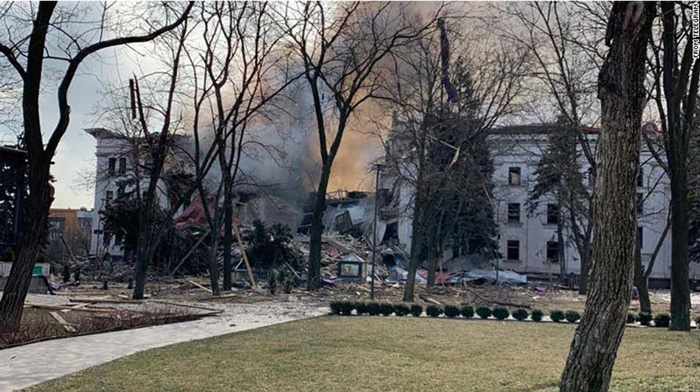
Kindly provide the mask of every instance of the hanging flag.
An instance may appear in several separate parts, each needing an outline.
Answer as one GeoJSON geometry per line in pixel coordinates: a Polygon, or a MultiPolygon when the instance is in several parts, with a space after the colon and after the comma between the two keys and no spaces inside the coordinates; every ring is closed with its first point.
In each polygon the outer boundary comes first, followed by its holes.
{"type": "Polygon", "coordinates": [[[450,58],[449,47],[449,43],[446,32],[444,19],[440,18],[436,21],[440,30],[441,52],[441,75],[442,83],[447,94],[448,102],[455,103],[458,99],[458,95],[456,90],[450,81],[449,72],[449,64],[450,58]]]}

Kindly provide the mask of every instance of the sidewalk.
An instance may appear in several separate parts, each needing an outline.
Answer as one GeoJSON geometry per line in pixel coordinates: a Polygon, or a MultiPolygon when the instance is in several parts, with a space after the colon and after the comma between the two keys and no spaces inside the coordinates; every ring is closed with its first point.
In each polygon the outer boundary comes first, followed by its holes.
{"type": "Polygon", "coordinates": [[[207,306],[223,309],[224,313],[218,316],[194,321],[62,339],[51,340],[8,349],[0,350],[0,392],[13,391],[66,375],[144,350],[189,341],[258,328],[285,322],[327,314],[329,309],[315,305],[308,305],[292,302],[271,302],[252,304],[207,304],[207,306]]]}

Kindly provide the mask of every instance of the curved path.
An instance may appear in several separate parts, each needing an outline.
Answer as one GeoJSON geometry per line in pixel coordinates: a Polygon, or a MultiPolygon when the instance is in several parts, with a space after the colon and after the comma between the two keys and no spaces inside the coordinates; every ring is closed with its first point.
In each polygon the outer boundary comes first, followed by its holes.
{"type": "Polygon", "coordinates": [[[232,303],[208,304],[204,306],[225,310],[221,315],[194,321],[106,333],[46,341],[8,349],[0,350],[0,391],[13,391],[66,375],[144,350],[241,331],[327,314],[328,308],[313,304],[306,305],[298,302],[268,302],[252,304],[238,304],[232,303]]]}

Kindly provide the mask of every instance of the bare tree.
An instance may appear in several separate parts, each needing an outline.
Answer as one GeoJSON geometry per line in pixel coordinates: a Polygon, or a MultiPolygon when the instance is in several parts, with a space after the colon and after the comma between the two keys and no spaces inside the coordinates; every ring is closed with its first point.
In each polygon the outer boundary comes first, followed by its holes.
{"type": "MultiPolygon", "coordinates": [[[[563,135],[554,135],[557,160],[550,163],[549,178],[538,175],[538,182],[531,197],[534,202],[546,194],[553,196],[559,207],[558,239],[560,252],[560,279],[567,273],[563,257],[565,245],[563,230],[567,231],[577,248],[581,263],[579,293],[585,295],[592,255],[591,240],[593,229],[592,213],[595,182],[591,181],[588,188],[583,184],[584,175],[579,174],[584,162],[589,176],[595,177],[597,167],[594,144],[585,130],[585,121],[596,121],[599,110],[597,103],[592,97],[596,87],[596,75],[604,58],[602,54],[602,43],[605,27],[600,18],[600,4],[562,4],[554,2],[531,2],[495,6],[504,16],[497,25],[500,36],[526,47],[533,56],[529,76],[533,81],[531,94],[536,97],[544,86],[543,100],[551,102],[563,135]],[[558,181],[546,183],[555,172],[558,181]]],[[[540,106],[534,110],[543,110],[540,106]]]]}
{"type": "Polygon", "coordinates": [[[599,75],[599,94],[602,112],[602,128],[598,150],[599,171],[596,180],[597,195],[594,208],[593,259],[592,273],[584,315],[575,332],[567,362],[561,378],[560,392],[596,392],[608,390],[617,351],[622,338],[632,291],[636,230],[636,177],[641,146],[641,120],[646,101],[644,82],[646,51],[657,5],[651,3],[631,2],[626,3],[614,3],[609,19],[606,42],[610,49],[599,75]]]}
{"type": "Polygon", "coordinates": [[[0,330],[12,331],[18,329],[24,303],[31,277],[32,268],[46,224],[51,199],[49,183],[51,161],[70,121],[70,106],[68,100],[68,92],[78,70],[85,59],[104,49],[118,46],[150,41],[182,24],[189,13],[192,3],[179,12],[171,9],[171,5],[166,5],[166,13],[157,21],[162,23],[162,28],[150,27],[142,34],[107,37],[110,33],[106,28],[105,19],[89,24],[91,34],[77,34],[69,37],[60,55],[54,54],[46,40],[49,34],[64,34],[72,24],[86,22],[61,12],[56,2],[43,2],[31,10],[32,20],[24,23],[33,24],[29,32],[21,24],[17,26],[20,37],[8,37],[0,46],[0,52],[22,78],[22,113],[24,125],[24,140],[28,155],[29,193],[27,213],[21,231],[18,256],[13,265],[0,305],[0,330]],[[39,106],[39,98],[42,87],[44,64],[46,60],[65,62],[66,67],[57,77],[60,82],[57,92],[59,119],[52,131],[46,133],[48,140],[45,145],[41,124],[41,112],[39,106]],[[171,20],[172,12],[177,12],[177,19],[171,20]]]}
{"type": "Polygon", "coordinates": [[[411,20],[402,7],[394,7],[387,3],[337,3],[333,7],[321,2],[309,2],[299,9],[287,7],[284,27],[295,53],[301,58],[303,74],[312,95],[319,145],[319,152],[322,165],[310,227],[309,290],[316,290],[320,284],[321,246],[323,227],[323,214],[328,186],[334,161],[338,153],[348,124],[357,108],[376,97],[383,77],[378,67],[392,51],[413,41],[427,32],[435,18],[428,18],[426,22],[411,20]]]}
{"type": "Polygon", "coordinates": [[[660,163],[666,168],[671,184],[671,256],[672,260],[671,279],[671,330],[690,330],[689,240],[688,235],[690,205],[689,200],[689,161],[691,156],[690,143],[694,127],[700,70],[700,62],[694,59],[691,36],[690,7],[676,2],[661,2],[660,31],[652,42],[650,61],[652,68],[653,85],[651,95],[655,102],[662,129],[666,164],[660,163]]]}
{"type": "MultiPolygon", "coordinates": [[[[273,100],[295,80],[301,76],[298,72],[291,76],[288,61],[288,54],[283,51],[282,44],[283,35],[275,18],[277,13],[273,11],[275,6],[267,3],[219,3],[209,6],[203,5],[202,9],[204,50],[201,56],[203,60],[198,68],[203,78],[210,81],[208,98],[213,114],[210,126],[214,131],[214,140],[218,147],[217,162],[221,177],[217,190],[207,195],[203,187],[199,190],[205,214],[212,233],[212,248],[216,248],[219,228],[223,222],[223,290],[231,290],[233,226],[233,204],[235,187],[248,180],[241,176],[241,159],[246,151],[255,145],[268,152],[268,148],[249,136],[260,123],[260,117],[265,106],[273,100]]],[[[218,295],[218,283],[212,277],[212,289],[218,295]]],[[[216,261],[216,252],[211,255],[216,261]]]]}

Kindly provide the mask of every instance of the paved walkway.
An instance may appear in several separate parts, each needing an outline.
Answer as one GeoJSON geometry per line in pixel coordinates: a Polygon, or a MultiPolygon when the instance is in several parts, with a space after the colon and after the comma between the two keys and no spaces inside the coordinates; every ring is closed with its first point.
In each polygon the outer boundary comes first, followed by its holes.
{"type": "Polygon", "coordinates": [[[46,341],[8,349],[0,350],[0,392],[13,391],[66,375],[144,350],[189,341],[257,328],[290,321],[327,314],[329,309],[315,305],[306,305],[296,302],[272,302],[253,304],[208,304],[204,306],[224,309],[224,314],[195,321],[76,337],[46,341]]]}

